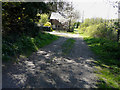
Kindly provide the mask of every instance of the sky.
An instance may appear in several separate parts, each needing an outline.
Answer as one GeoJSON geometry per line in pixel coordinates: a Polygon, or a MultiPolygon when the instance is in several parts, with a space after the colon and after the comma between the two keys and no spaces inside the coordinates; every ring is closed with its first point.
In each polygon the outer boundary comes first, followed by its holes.
{"type": "Polygon", "coordinates": [[[75,9],[76,10],[79,12],[80,17],[83,16],[84,16],[84,20],[86,18],[94,18],[98,17],[106,19],[111,19],[118,18],[118,9],[117,8],[113,8],[113,7],[112,3],[109,3],[109,1],[111,2],[115,2],[115,0],[65,0],[66,1],[74,3],[73,4],[73,6],[75,9]]]}

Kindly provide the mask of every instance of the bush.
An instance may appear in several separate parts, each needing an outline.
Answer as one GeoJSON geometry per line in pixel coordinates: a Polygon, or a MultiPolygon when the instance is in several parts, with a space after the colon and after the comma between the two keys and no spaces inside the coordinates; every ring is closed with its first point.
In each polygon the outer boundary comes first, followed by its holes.
{"type": "Polygon", "coordinates": [[[95,36],[95,31],[96,33],[97,29],[96,25],[92,25],[88,27],[87,27],[84,33],[88,35],[89,36],[95,36]]]}
{"type": "Polygon", "coordinates": [[[79,33],[84,33],[86,29],[86,27],[82,27],[84,28],[79,29],[79,33]]]}
{"type": "MultiPolygon", "coordinates": [[[[105,19],[104,21],[102,18],[98,18],[94,19],[93,18],[91,19],[87,19],[83,22],[85,23],[83,23],[77,28],[80,30],[79,33],[83,33],[89,36],[94,37],[99,37],[111,40],[116,41],[117,39],[117,31],[115,29],[115,25],[111,20],[111,22],[107,20],[106,21],[104,24],[105,19]]],[[[117,24],[116,28],[118,26],[117,24]]]]}
{"type": "Polygon", "coordinates": [[[52,26],[50,22],[45,23],[44,25],[46,28],[45,31],[50,31],[53,31],[52,26]],[[46,27],[49,27],[50,27],[50,29],[50,30],[49,29],[49,28],[46,27]]]}
{"type": "Polygon", "coordinates": [[[44,26],[48,26],[51,27],[51,23],[50,22],[46,22],[44,25],[44,26]]]}
{"type": "Polygon", "coordinates": [[[38,50],[38,48],[42,47],[48,44],[57,39],[57,37],[53,35],[44,33],[38,33],[38,36],[34,37],[34,38],[32,37],[23,35],[22,37],[18,38],[18,40],[16,42],[10,43],[9,40],[5,41],[7,40],[3,39],[2,44],[2,59],[3,61],[10,60],[12,60],[10,59],[18,56],[21,54],[28,56],[33,52],[38,50]]]}
{"type": "Polygon", "coordinates": [[[48,23],[48,17],[50,17],[46,14],[38,14],[36,15],[41,17],[41,20],[40,18],[38,23],[42,25],[46,23],[47,21],[48,23]]]}
{"type": "Polygon", "coordinates": [[[101,24],[96,24],[88,26],[87,28],[85,27],[84,27],[80,29],[81,31],[82,32],[88,35],[89,36],[94,37],[98,37],[107,39],[112,40],[116,40],[117,34],[118,33],[114,30],[113,29],[112,27],[108,26],[104,23],[99,23],[101,24]]]}
{"type": "Polygon", "coordinates": [[[45,31],[51,31],[51,27],[47,26],[44,26],[43,29],[45,31]]]}
{"type": "Polygon", "coordinates": [[[96,25],[96,29],[94,29],[93,35],[96,37],[106,37],[107,33],[107,29],[104,23],[99,23],[101,24],[96,25]]]}

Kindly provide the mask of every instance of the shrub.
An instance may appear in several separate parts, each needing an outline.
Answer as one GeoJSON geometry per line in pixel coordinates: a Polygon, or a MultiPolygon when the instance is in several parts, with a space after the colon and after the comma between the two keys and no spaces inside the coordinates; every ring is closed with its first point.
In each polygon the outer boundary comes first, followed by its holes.
{"type": "Polygon", "coordinates": [[[21,54],[28,56],[33,52],[38,50],[38,48],[42,47],[57,39],[57,37],[49,34],[43,33],[38,33],[38,36],[34,37],[34,38],[32,37],[23,35],[22,37],[18,38],[18,40],[14,42],[11,43],[8,39],[7,42],[4,38],[2,41],[2,59],[3,61],[10,60],[12,59],[10,58],[13,58],[21,54]]]}
{"type": "Polygon", "coordinates": [[[107,26],[105,23],[99,23],[101,24],[97,24],[91,25],[86,28],[84,27],[85,28],[81,28],[81,31],[88,35],[89,36],[95,37],[99,37],[108,39],[112,40],[116,40],[116,34],[117,36],[116,31],[113,30],[112,27],[107,26]]]}
{"type": "Polygon", "coordinates": [[[87,26],[85,33],[86,34],[89,36],[94,36],[95,33],[97,29],[96,25],[92,25],[88,27],[87,26]]]}
{"type": "MultiPolygon", "coordinates": [[[[80,30],[79,33],[83,33],[89,36],[95,37],[99,37],[111,40],[116,41],[117,39],[117,30],[116,32],[115,27],[116,23],[115,25],[112,21],[104,20],[101,18],[95,18],[97,19],[91,18],[93,19],[85,19],[84,23],[83,23],[77,28],[80,30]]],[[[116,28],[118,26],[117,24],[116,28]]]]}
{"type": "MultiPolygon", "coordinates": [[[[50,27],[50,31],[53,31],[52,26],[50,22],[47,22],[43,25],[46,26],[50,27]]],[[[48,29],[47,31],[49,31],[48,29]]]]}
{"type": "Polygon", "coordinates": [[[39,24],[43,25],[44,24],[47,22],[48,22],[48,17],[50,17],[46,14],[38,14],[36,15],[41,17],[41,19],[39,19],[39,24]]]}
{"type": "Polygon", "coordinates": [[[104,23],[101,23],[97,25],[97,28],[94,33],[97,37],[106,37],[107,33],[107,29],[104,23]]]}
{"type": "Polygon", "coordinates": [[[85,32],[86,28],[87,27],[84,27],[80,29],[80,32],[83,33],[85,32]]]}
{"type": "Polygon", "coordinates": [[[44,26],[48,26],[51,27],[51,23],[50,22],[46,22],[44,25],[44,26]]]}

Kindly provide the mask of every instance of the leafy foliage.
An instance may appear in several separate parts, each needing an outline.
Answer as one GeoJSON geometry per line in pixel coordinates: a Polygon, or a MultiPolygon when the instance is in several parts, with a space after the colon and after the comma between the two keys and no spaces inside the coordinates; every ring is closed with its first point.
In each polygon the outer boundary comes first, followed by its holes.
{"type": "Polygon", "coordinates": [[[47,21],[48,23],[48,17],[50,17],[46,14],[41,14],[40,15],[39,14],[40,18],[38,23],[42,25],[44,25],[47,21]]]}
{"type": "Polygon", "coordinates": [[[38,10],[42,10],[42,13],[50,13],[51,11],[49,7],[48,3],[41,2],[37,3],[39,2],[3,2],[2,5],[2,25],[3,29],[2,27],[3,37],[4,37],[8,35],[13,35],[17,36],[18,35],[27,34],[26,35],[36,36],[36,33],[40,32],[39,31],[39,30],[36,24],[34,23],[38,20],[37,15],[38,11],[37,13],[38,10]],[[16,35],[14,34],[18,34],[16,35]]]}
{"type": "Polygon", "coordinates": [[[47,22],[43,25],[46,26],[50,27],[50,30],[47,31],[53,31],[52,26],[50,22],[47,22]]]}
{"type": "Polygon", "coordinates": [[[43,47],[43,46],[48,44],[52,41],[56,39],[56,37],[48,34],[43,34],[40,30],[36,23],[39,19],[37,16],[38,11],[42,11],[41,17],[44,18],[39,22],[44,23],[46,23],[48,20],[48,14],[52,11],[50,7],[51,7],[52,3],[38,2],[2,2],[2,51],[3,61],[11,59],[10,60],[14,57],[16,57],[20,55],[21,54],[27,53],[29,54],[37,50],[38,50],[39,47],[43,47]]]}
{"type": "Polygon", "coordinates": [[[51,23],[50,22],[46,22],[44,25],[44,26],[48,26],[51,27],[51,23]]]}
{"type": "Polygon", "coordinates": [[[28,56],[27,54],[29,53],[29,55],[33,52],[38,50],[39,48],[44,46],[57,39],[57,37],[53,35],[44,33],[39,33],[38,36],[34,37],[34,38],[29,36],[25,36],[25,35],[19,38],[15,43],[11,43],[8,41],[3,40],[2,43],[2,51],[3,51],[2,53],[3,61],[9,60],[12,59],[12,58],[17,56],[21,54],[26,54],[28,56]]]}
{"type": "Polygon", "coordinates": [[[96,73],[99,78],[98,83],[98,87],[103,88],[119,88],[120,90],[120,60],[120,43],[116,42],[117,40],[117,35],[118,31],[116,31],[117,27],[118,29],[119,27],[118,23],[114,23],[114,22],[101,19],[86,19],[84,23],[82,23],[79,27],[80,30],[78,31],[81,33],[83,33],[84,39],[93,52],[97,55],[99,60],[95,61],[94,62],[98,71],[96,71],[96,73]],[[85,34],[86,36],[86,37],[84,36],[85,34]]]}
{"type": "Polygon", "coordinates": [[[83,23],[78,27],[80,31],[78,32],[83,33],[89,36],[94,37],[99,37],[111,40],[116,41],[117,39],[117,32],[115,28],[113,28],[114,24],[112,21],[109,22],[100,18],[92,19],[94,18],[90,19],[87,19],[83,22],[85,23],[83,23]]]}

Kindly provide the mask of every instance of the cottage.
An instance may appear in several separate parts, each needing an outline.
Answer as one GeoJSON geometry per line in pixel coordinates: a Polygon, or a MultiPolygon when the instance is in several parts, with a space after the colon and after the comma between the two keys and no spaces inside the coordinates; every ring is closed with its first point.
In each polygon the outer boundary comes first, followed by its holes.
{"type": "Polygon", "coordinates": [[[51,14],[50,21],[52,25],[53,29],[58,30],[67,30],[68,28],[67,29],[68,24],[68,20],[63,17],[63,16],[58,13],[52,12],[51,14]]]}
{"type": "Polygon", "coordinates": [[[56,30],[62,30],[63,28],[63,27],[62,23],[55,19],[50,19],[51,25],[52,23],[52,28],[56,30]]]}

